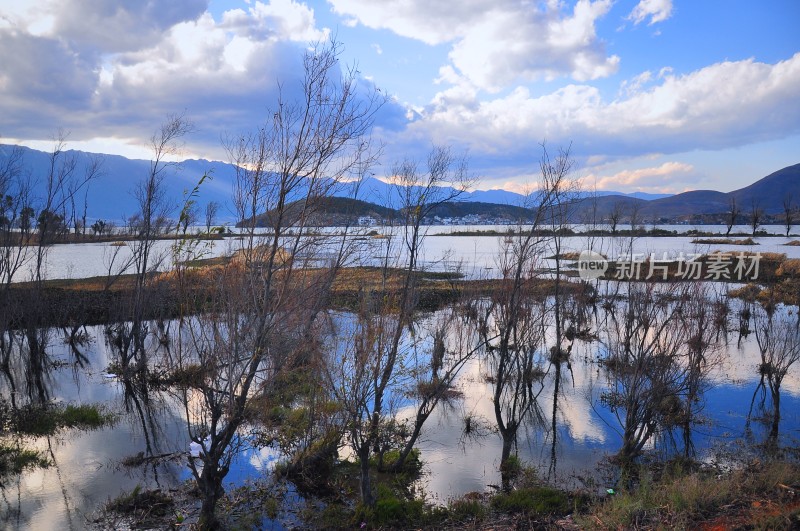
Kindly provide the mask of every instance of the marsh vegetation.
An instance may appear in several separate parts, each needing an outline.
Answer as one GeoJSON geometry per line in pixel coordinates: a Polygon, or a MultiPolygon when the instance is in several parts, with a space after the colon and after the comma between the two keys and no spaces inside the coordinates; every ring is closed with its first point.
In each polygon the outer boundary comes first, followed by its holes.
{"type": "MultiPolygon", "coordinates": [[[[424,220],[438,205],[455,199],[473,183],[466,159],[445,146],[434,146],[425,160],[399,159],[388,172],[404,219],[375,238],[368,228],[344,226],[328,232],[310,226],[316,207],[338,187],[349,186],[357,198],[359,179],[370,172],[379,154],[368,135],[383,98],[358,86],[355,73],[339,66],[337,43],[309,50],[304,61],[303,100],[283,102],[260,129],[229,139],[225,147],[238,170],[233,199],[241,229],[225,257],[207,261],[216,207],[207,208],[204,234],[189,233],[203,183],[174,204],[162,193],[163,175],[191,126],[182,116],[171,116],[152,137],[153,162],[134,190],[139,204],[129,258],[108,254],[107,275],[81,282],[47,281],[44,267],[56,218],[78,220],[73,201],[101,167],[78,177],[57,145],[45,196],[36,199],[12,162],[0,174],[0,197],[7,197],[0,272],[0,474],[4,525],[33,528],[54,518],[63,527],[132,525],[224,527],[407,527],[480,525],[491,520],[512,525],[612,528],[633,525],[691,525],[740,500],[762,494],[781,507],[776,517],[795,523],[798,511],[783,495],[797,487],[796,446],[800,328],[796,304],[796,263],[776,255],[758,282],[729,297],[728,284],[671,278],[624,282],[575,278],[570,210],[581,200],[569,149],[552,152],[542,144],[534,219],[499,235],[492,275],[443,258],[432,272],[424,220]],[[58,487],[39,500],[29,482],[46,476],[58,487]],[[169,247],[155,245],[170,223],[180,235],[169,247]],[[12,284],[24,263],[35,265],[29,283],[12,284]],[[715,451],[720,441],[743,445],[737,457],[715,451]],[[756,458],[770,462],[763,470],[753,470],[756,458]]],[[[631,251],[640,232],[589,218],[583,244],[599,253],[631,251]]]]}

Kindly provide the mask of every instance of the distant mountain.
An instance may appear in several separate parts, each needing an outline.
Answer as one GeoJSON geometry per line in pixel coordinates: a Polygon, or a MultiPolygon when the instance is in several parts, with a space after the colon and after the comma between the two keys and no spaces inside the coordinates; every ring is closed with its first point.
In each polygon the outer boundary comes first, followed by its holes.
{"type": "Polygon", "coordinates": [[[466,194],[462,200],[466,201],[484,203],[489,203],[520,206],[525,204],[526,198],[524,195],[500,189],[495,189],[491,190],[479,190],[466,194]]]}
{"type": "Polygon", "coordinates": [[[657,219],[661,217],[676,218],[686,218],[703,215],[724,214],[730,210],[731,200],[734,198],[741,213],[746,216],[754,204],[768,215],[780,215],[783,211],[784,198],[791,198],[796,206],[800,206],[800,164],[796,164],[777,171],[746,187],[726,193],[711,191],[691,191],[675,195],[668,198],[651,201],[642,207],[642,214],[651,219],[657,219]]]}
{"type": "MultiPolygon", "coordinates": [[[[536,204],[536,191],[528,196],[518,193],[500,189],[480,190],[463,193],[458,196],[457,202],[475,202],[528,207],[536,204]]],[[[358,198],[372,203],[383,204],[392,208],[400,208],[402,205],[399,197],[392,185],[376,178],[371,177],[364,180],[359,191],[358,198]]],[[[641,192],[627,193],[612,191],[598,191],[594,192],[582,192],[583,196],[616,196],[640,199],[646,201],[669,197],[672,194],[653,194],[641,192]]],[[[444,187],[443,192],[448,195],[452,192],[452,188],[444,187]]],[[[350,191],[342,191],[335,195],[344,196],[350,191]]]]}
{"type": "MultiPolygon", "coordinates": [[[[313,211],[305,223],[310,226],[357,225],[363,220],[366,224],[388,222],[402,218],[401,211],[385,207],[364,201],[343,197],[330,197],[319,200],[314,206],[313,211]]],[[[535,214],[532,210],[520,207],[490,203],[466,202],[445,202],[433,208],[427,219],[432,222],[437,218],[441,220],[474,216],[477,222],[491,223],[496,222],[523,222],[532,219],[535,214]]],[[[299,219],[305,205],[305,201],[296,201],[288,205],[283,218],[293,224],[299,219]]],[[[273,224],[276,213],[271,211],[256,217],[256,227],[267,227],[273,224]]],[[[236,226],[248,225],[246,223],[240,223],[236,226]]]]}
{"type": "MultiPolygon", "coordinates": [[[[88,206],[88,216],[90,220],[101,219],[119,221],[134,214],[137,210],[134,189],[137,183],[148,175],[151,162],[112,155],[99,155],[69,149],[62,156],[74,158],[76,175],[81,176],[93,157],[102,157],[102,174],[77,195],[76,203],[82,207],[85,193],[88,206]]],[[[182,201],[184,194],[194,188],[205,173],[210,173],[212,179],[205,181],[197,198],[198,206],[202,211],[208,201],[220,202],[219,217],[221,221],[234,219],[230,201],[235,174],[235,167],[224,163],[202,160],[186,160],[178,166],[170,167],[164,172],[165,194],[177,204],[182,201]]],[[[23,164],[22,173],[36,186],[43,187],[43,181],[49,172],[50,154],[23,146],[23,164]]],[[[0,168],[14,146],[0,145],[0,168]]]]}
{"type": "MultiPolygon", "coordinates": [[[[575,215],[576,222],[591,216],[602,220],[614,211],[624,211],[622,220],[633,211],[642,220],[671,220],[725,213],[729,208],[731,198],[735,198],[740,208],[745,211],[755,202],[768,214],[778,215],[781,211],[784,197],[791,197],[800,206],[800,163],[775,172],[744,188],[728,193],[709,191],[693,191],[675,195],[636,193],[626,194],[610,191],[587,192],[575,215]]],[[[150,161],[130,159],[113,155],[102,155],[104,174],[91,184],[86,195],[89,220],[102,219],[118,221],[138,211],[133,191],[138,182],[148,174],[150,161]]],[[[182,203],[185,193],[193,189],[203,175],[209,172],[212,178],[202,185],[197,202],[201,212],[209,201],[221,203],[217,222],[236,221],[231,203],[236,167],[227,163],[203,160],[187,160],[165,171],[165,194],[177,205],[182,203]]],[[[480,212],[490,217],[499,212],[495,205],[514,207],[535,206],[535,195],[528,196],[504,190],[479,190],[459,195],[457,203],[478,205],[469,209],[461,207],[462,216],[480,212]]],[[[357,188],[350,183],[336,187],[335,196],[355,199],[391,209],[403,207],[400,195],[392,185],[375,178],[367,178],[357,188]]],[[[23,174],[41,186],[49,164],[49,153],[23,147],[23,174]]],[[[95,155],[79,151],[69,151],[64,154],[75,158],[77,172],[81,173],[95,155]]],[[[14,146],[0,145],[0,168],[14,146]]],[[[519,217],[520,211],[504,210],[502,217],[519,217]]],[[[440,191],[450,196],[453,190],[445,187],[440,191]]],[[[84,197],[80,193],[77,202],[82,205],[84,197]]],[[[301,191],[290,201],[303,196],[301,191]]],[[[447,212],[454,212],[452,205],[447,212]]]]}
{"type": "Polygon", "coordinates": [[[792,198],[796,206],[800,206],[800,164],[796,164],[777,171],[748,186],[727,194],[729,198],[734,197],[739,207],[745,210],[751,207],[754,200],[768,214],[783,213],[783,204],[784,198],[792,198]]]}
{"type": "Polygon", "coordinates": [[[728,194],[707,190],[686,192],[650,202],[643,206],[641,214],[649,218],[657,217],[674,218],[696,213],[715,212],[724,212],[728,207],[728,194]]]}
{"type": "Polygon", "coordinates": [[[626,197],[648,201],[660,199],[670,197],[675,194],[658,194],[642,192],[626,193],[610,191],[599,191],[593,194],[599,196],[619,196],[626,197]]]}

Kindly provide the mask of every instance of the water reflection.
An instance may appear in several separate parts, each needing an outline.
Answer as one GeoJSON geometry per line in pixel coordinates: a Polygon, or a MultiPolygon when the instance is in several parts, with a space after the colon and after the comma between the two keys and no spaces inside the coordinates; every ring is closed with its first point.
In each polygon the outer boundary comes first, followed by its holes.
{"type": "Polygon", "coordinates": [[[155,488],[176,486],[185,476],[185,469],[179,460],[162,459],[145,461],[146,466],[125,466],[132,455],[156,457],[160,453],[183,454],[187,446],[186,437],[181,428],[179,404],[164,393],[156,393],[148,387],[110,377],[105,370],[117,362],[118,353],[113,343],[97,339],[105,337],[103,327],[80,327],[76,330],[35,330],[35,335],[10,331],[4,337],[4,358],[9,360],[3,371],[7,385],[0,387],[3,397],[13,410],[41,403],[100,404],[104,411],[117,417],[113,424],[96,430],[60,429],[55,434],[41,437],[20,437],[10,434],[3,435],[2,444],[18,444],[27,449],[36,451],[50,462],[50,467],[26,469],[22,474],[2,479],[2,513],[6,524],[19,529],[84,529],[92,511],[113,497],[138,485],[155,488]],[[28,341],[35,337],[34,348],[28,341]]]}
{"type": "MultiPolygon", "coordinates": [[[[687,308],[685,333],[690,347],[682,364],[667,370],[667,374],[681,374],[683,379],[677,402],[659,402],[660,425],[652,426],[653,435],[641,445],[640,451],[658,451],[662,457],[676,454],[693,455],[702,460],[709,459],[713,448],[719,444],[750,436],[758,440],[768,440],[774,415],[769,415],[767,425],[748,422],[748,411],[754,387],[761,385],[761,349],[753,334],[738,344],[727,342],[727,326],[720,327],[724,315],[737,315],[741,309],[736,301],[724,304],[713,294],[706,304],[687,308]],[[703,370],[690,370],[693,365],[703,370]]],[[[624,323],[625,314],[618,309],[601,309],[595,327],[602,341],[577,340],[570,356],[572,378],[564,378],[566,362],[553,365],[537,402],[550,405],[546,427],[530,425],[517,447],[521,460],[535,465],[541,474],[561,485],[581,486],[581,478],[595,475],[594,469],[606,456],[615,454],[625,447],[625,414],[619,418],[602,398],[605,393],[618,388],[609,381],[608,369],[599,361],[609,356],[603,337],[611,327],[624,323]]],[[[434,418],[422,449],[430,470],[426,486],[440,498],[486,489],[488,485],[501,483],[500,464],[503,442],[499,434],[486,433],[478,440],[463,437],[464,419],[440,414],[434,418]]],[[[465,369],[461,384],[465,396],[462,408],[472,425],[492,424],[494,420],[494,386],[486,377],[492,370],[477,360],[465,369]]],[[[800,391],[797,370],[787,372],[782,384],[779,448],[796,445],[800,426],[800,391]]],[[[781,307],[777,310],[795,326],[796,317],[781,307]]],[[[650,428],[632,425],[634,436],[650,428]]],[[[769,390],[768,378],[765,374],[762,389],[769,390]]]]}
{"type": "MultiPolygon", "coordinates": [[[[606,457],[634,444],[639,450],[709,457],[712,445],[745,437],[782,448],[795,443],[800,429],[800,381],[796,363],[800,345],[797,314],[779,305],[771,312],[724,299],[720,293],[706,293],[674,314],[675,305],[647,305],[656,299],[647,295],[637,302],[636,293],[624,292],[610,305],[587,303],[593,296],[589,290],[564,299],[562,352],[550,350],[555,343],[552,323],[534,320],[553,300],[530,298],[524,310],[529,319],[518,322],[514,333],[502,328],[509,306],[495,299],[459,309],[457,320],[444,315],[424,316],[413,332],[432,331],[420,354],[437,352],[436,337],[450,345],[453,337],[476,324],[490,345],[487,351],[466,361],[453,386],[463,395],[449,407],[433,409],[419,443],[428,473],[423,480],[431,496],[441,499],[504,484],[500,465],[516,452],[523,462],[535,465],[543,476],[561,485],[576,486],[606,457]],[[665,375],[680,376],[680,392],[665,393],[660,375],[645,371],[647,385],[671,399],[658,401],[655,416],[626,426],[627,411],[613,407],[634,389],[623,364],[612,367],[599,361],[621,356],[627,341],[664,349],[680,339],[685,346],[681,359],[661,359],[657,369],[665,375]],[[505,423],[518,422],[514,438],[505,437],[497,427],[497,409],[505,423]],[[515,353],[511,370],[501,373],[501,349],[515,353]],[[516,402],[512,389],[528,393],[528,403],[516,402]],[[630,318],[652,317],[644,328],[630,318]],[[745,328],[753,330],[734,341],[733,334],[745,328]],[[512,387],[498,388],[498,374],[512,387]],[[654,326],[665,318],[671,323],[656,330],[654,326]],[[436,335],[445,322],[453,328],[436,335]],[[632,300],[638,311],[629,312],[632,300]],[[636,438],[650,430],[649,438],[636,438]],[[508,339],[502,344],[502,329],[508,339]]],[[[95,431],[62,430],[51,436],[18,440],[6,434],[3,440],[38,450],[52,462],[50,468],[36,468],[3,479],[0,500],[3,526],[25,529],[82,529],[93,511],[111,498],[140,485],[145,488],[172,489],[190,477],[188,462],[191,391],[114,370],[129,344],[130,323],[105,326],[7,332],[2,338],[2,397],[12,408],[52,401],[80,404],[102,404],[119,418],[115,424],[95,431]]],[[[227,482],[237,485],[268,475],[284,453],[270,442],[269,432],[248,432],[238,434],[227,482]]],[[[144,322],[151,377],[159,366],[175,366],[192,347],[186,328],[200,326],[200,320],[144,322]]],[[[413,418],[418,404],[398,396],[399,414],[413,418]]],[[[330,315],[340,333],[355,317],[342,312],[330,315]]],[[[444,364],[432,369],[441,379],[444,364]]],[[[324,411],[323,395],[316,404],[324,411]]]]}

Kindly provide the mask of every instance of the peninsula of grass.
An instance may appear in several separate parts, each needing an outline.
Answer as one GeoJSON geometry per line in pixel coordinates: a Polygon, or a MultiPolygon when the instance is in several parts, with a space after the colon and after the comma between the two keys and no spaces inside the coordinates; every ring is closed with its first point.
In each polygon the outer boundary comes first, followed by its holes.
{"type": "Polygon", "coordinates": [[[751,238],[741,239],[719,238],[699,238],[691,241],[691,243],[696,244],[725,245],[739,245],[746,246],[759,245],[751,238]]]}

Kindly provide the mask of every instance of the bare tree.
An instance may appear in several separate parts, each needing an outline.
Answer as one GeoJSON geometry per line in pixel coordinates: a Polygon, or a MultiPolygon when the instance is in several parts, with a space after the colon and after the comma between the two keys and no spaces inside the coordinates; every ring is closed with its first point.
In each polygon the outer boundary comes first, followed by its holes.
{"type": "Polygon", "coordinates": [[[758,229],[761,224],[763,219],[764,212],[759,202],[754,196],[751,201],[750,216],[750,224],[752,231],[752,235],[755,236],[758,229]]]}
{"type": "MultiPolygon", "coordinates": [[[[685,398],[692,386],[697,390],[697,382],[692,379],[692,364],[686,362],[687,346],[693,337],[681,318],[685,302],[689,297],[687,283],[670,287],[670,299],[677,301],[668,305],[658,291],[658,283],[628,283],[628,298],[623,304],[620,318],[614,311],[607,316],[605,346],[608,354],[603,362],[608,376],[608,387],[600,398],[616,417],[622,430],[621,434],[623,443],[618,455],[623,465],[631,464],[655,434],[664,433],[685,421],[685,398]]],[[[695,360],[699,359],[700,350],[695,349],[695,360]]]]}
{"type": "Polygon", "coordinates": [[[216,217],[218,213],[219,209],[219,203],[215,201],[211,201],[206,204],[204,214],[204,219],[207,233],[210,233],[212,227],[215,223],[216,217]]]}
{"type": "Polygon", "coordinates": [[[165,229],[170,214],[175,207],[166,193],[164,181],[168,169],[177,167],[177,163],[172,159],[180,153],[182,138],[193,130],[193,125],[181,115],[170,115],[152,136],[149,142],[153,157],[150,162],[148,174],[135,186],[133,193],[139,210],[129,221],[129,229],[135,236],[130,243],[135,279],[134,294],[131,312],[131,333],[133,341],[133,349],[123,355],[120,363],[125,373],[132,358],[137,358],[136,370],[140,372],[146,370],[147,360],[145,345],[144,313],[148,303],[148,287],[150,276],[167,258],[166,253],[156,253],[154,249],[157,237],[165,229]]]}
{"type": "MultiPolygon", "coordinates": [[[[307,223],[320,202],[346,177],[357,176],[375,157],[367,137],[382,97],[359,88],[355,69],[340,71],[338,43],[314,46],[305,54],[301,97],[296,101],[286,101],[282,94],[269,122],[256,132],[229,141],[226,147],[237,171],[234,203],[246,234],[232,264],[212,280],[216,293],[211,303],[213,310],[197,318],[201,325],[185,328],[193,350],[182,353],[182,364],[192,363],[204,369],[194,398],[186,397],[188,427],[191,439],[202,448],[197,462],[189,462],[203,499],[200,518],[200,528],[210,529],[218,526],[214,508],[223,493],[222,483],[241,440],[238,434],[248,404],[254,396],[270,396],[283,376],[305,362],[316,344],[316,321],[326,303],[329,288],[348,251],[343,239],[331,254],[321,255],[326,243],[308,235],[307,223]],[[261,214],[266,214],[268,232],[260,235],[256,229],[261,214]]],[[[192,277],[182,272],[187,281],[192,277]]]]}
{"type": "MultiPolygon", "coordinates": [[[[77,160],[74,154],[65,152],[67,133],[59,131],[54,139],[53,148],[49,156],[47,170],[41,178],[32,188],[40,187],[43,193],[39,196],[38,232],[33,279],[39,283],[44,279],[44,268],[47,252],[56,235],[65,231],[66,208],[76,194],[102,173],[102,159],[92,159],[81,174],[79,170],[77,160]]],[[[34,207],[31,203],[28,208],[34,207]]]]}
{"type": "Polygon", "coordinates": [[[551,270],[552,290],[552,298],[546,300],[546,311],[549,315],[547,321],[552,327],[552,333],[544,336],[547,343],[552,336],[553,344],[546,345],[550,367],[553,371],[553,400],[550,419],[551,455],[551,473],[555,473],[557,456],[557,418],[562,381],[565,374],[563,366],[572,374],[570,357],[576,335],[585,326],[586,317],[584,305],[585,295],[593,291],[593,287],[586,281],[581,281],[577,287],[564,280],[564,238],[568,234],[569,225],[574,213],[576,205],[580,202],[579,182],[571,178],[573,164],[570,148],[559,150],[556,156],[551,157],[543,142],[540,161],[541,187],[546,190],[550,190],[546,214],[547,226],[552,236],[546,245],[549,249],[548,254],[552,254],[555,267],[551,270]]]}
{"type": "Polygon", "coordinates": [[[737,204],[735,196],[731,196],[730,201],[730,208],[726,215],[726,236],[729,236],[731,231],[733,227],[736,223],[740,212],[737,204]]]}
{"type": "MultiPolygon", "coordinates": [[[[375,500],[370,480],[370,458],[381,441],[388,440],[387,427],[392,425],[393,409],[387,399],[393,389],[397,389],[408,375],[401,367],[409,365],[410,346],[403,341],[405,331],[410,327],[419,304],[417,288],[420,269],[420,251],[424,236],[423,221],[439,205],[457,198],[471,184],[465,159],[454,156],[448,148],[434,147],[429,154],[425,166],[414,160],[407,159],[395,164],[392,170],[393,192],[402,206],[403,220],[398,232],[384,241],[380,295],[365,294],[368,299],[377,298],[378,303],[366,303],[363,307],[351,357],[353,363],[329,377],[332,391],[344,403],[349,419],[349,441],[360,463],[362,502],[371,506],[375,500]]],[[[436,355],[432,352],[426,370],[420,372],[414,379],[418,386],[412,393],[417,397],[416,412],[409,433],[400,435],[400,457],[393,465],[397,468],[402,467],[418,438],[425,422],[437,404],[442,400],[467,357],[462,353],[447,358],[447,368],[444,367],[446,350],[444,344],[434,341],[436,355]]]]}
{"type": "Polygon", "coordinates": [[[793,198],[790,194],[786,194],[783,199],[782,205],[784,212],[784,224],[786,231],[786,237],[789,237],[791,229],[795,221],[795,217],[797,210],[794,204],[793,198]]]}
{"type": "MultiPolygon", "coordinates": [[[[561,250],[561,240],[552,236],[560,234],[569,213],[569,199],[573,189],[567,178],[571,168],[570,151],[562,151],[552,160],[544,148],[540,166],[542,180],[536,195],[537,203],[534,218],[529,226],[521,227],[516,236],[506,241],[498,259],[498,266],[501,276],[491,297],[480,305],[475,313],[474,323],[486,346],[486,354],[489,370],[487,378],[493,384],[493,401],[496,424],[502,439],[502,448],[500,470],[504,490],[511,487],[510,460],[520,429],[527,424],[543,424],[545,419],[537,399],[544,388],[544,380],[549,362],[553,360],[560,366],[562,354],[562,339],[561,298],[559,292],[552,313],[548,310],[548,297],[547,282],[541,278],[541,258],[551,242],[557,255],[561,250]],[[546,333],[552,315],[557,323],[556,344],[552,346],[552,355],[547,355],[546,333]]],[[[560,259],[557,259],[556,277],[560,277],[560,259]]],[[[556,290],[561,290],[557,279],[556,290]]]]}
{"type": "Polygon", "coordinates": [[[24,361],[23,368],[29,398],[45,405],[49,398],[49,387],[46,382],[52,363],[46,350],[50,332],[40,326],[38,315],[43,299],[41,295],[46,275],[45,266],[48,249],[55,239],[64,235],[68,229],[65,224],[66,208],[73,196],[99,173],[100,163],[89,165],[82,174],[73,155],[64,152],[66,133],[58,132],[45,170],[41,175],[29,176],[22,173],[22,149],[11,148],[0,168],[0,281],[0,369],[8,378],[10,386],[15,389],[10,368],[11,358],[17,357],[24,361]],[[22,303],[10,303],[10,285],[18,271],[27,264],[32,265],[31,280],[28,295],[22,303]],[[18,332],[6,329],[13,319],[18,332]],[[36,233],[32,230],[36,220],[36,233]]]}
{"type": "Polygon", "coordinates": [[[695,448],[691,437],[696,418],[702,410],[703,404],[701,398],[710,385],[709,375],[712,369],[718,366],[721,360],[718,340],[720,324],[714,321],[719,318],[715,313],[715,306],[709,305],[710,294],[706,283],[696,282],[687,286],[686,297],[679,306],[679,315],[687,332],[687,340],[682,364],[684,368],[685,392],[683,396],[682,419],[677,424],[682,431],[684,457],[694,456],[695,448]]]}
{"type": "MultiPolygon", "coordinates": [[[[8,289],[10,284],[20,269],[27,260],[33,236],[31,218],[34,212],[31,207],[32,195],[30,181],[22,174],[23,164],[23,150],[17,146],[11,148],[4,146],[0,148],[5,151],[0,168],[0,280],[4,294],[8,289]]],[[[1,308],[11,308],[6,304],[1,304],[1,308]]]]}
{"type": "Polygon", "coordinates": [[[622,219],[623,211],[622,201],[615,201],[609,214],[609,225],[611,232],[612,236],[616,236],[618,225],[622,219]]]}
{"type": "Polygon", "coordinates": [[[760,379],[752,400],[748,420],[749,421],[757,394],[761,391],[761,407],[764,408],[768,391],[772,406],[772,415],[769,436],[774,441],[778,436],[781,417],[781,387],[784,379],[793,365],[800,360],[800,329],[796,318],[791,318],[784,309],[769,308],[765,309],[756,305],[753,309],[754,330],[761,358],[761,363],[758,368],[760,379]]]}

